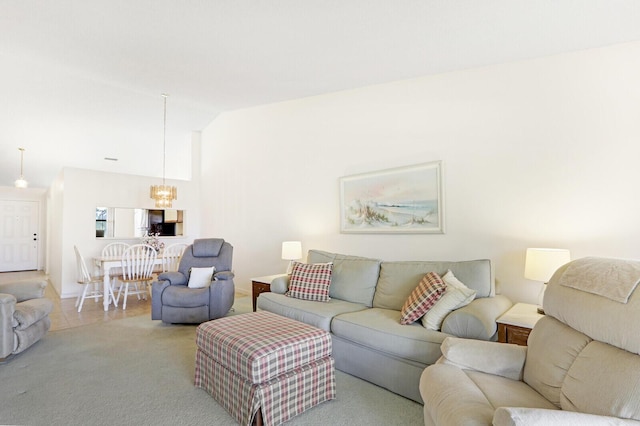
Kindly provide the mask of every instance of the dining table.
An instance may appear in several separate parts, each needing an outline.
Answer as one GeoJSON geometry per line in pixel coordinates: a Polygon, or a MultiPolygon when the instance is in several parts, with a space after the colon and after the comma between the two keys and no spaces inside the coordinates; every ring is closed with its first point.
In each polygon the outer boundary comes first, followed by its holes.
{"type": "MultiPolygon", "coordinates": [[[[94,261],[101,269],[104,280],[104,288],[103,290],[105,295],[109,294],[111,284],[110,283],[111,279],[110,272],[112,268],[117,268],[122,266],[122,258],[119,256],[98,256],[94,257],[94,261]]],[[[108,311],[111,301],[111,297],[103,297],[103,303],[104,311],[108,311]]],[[[162,265],[164,260],[163,254],[159,253],[154,262],[154,265],[162,265]]]]}

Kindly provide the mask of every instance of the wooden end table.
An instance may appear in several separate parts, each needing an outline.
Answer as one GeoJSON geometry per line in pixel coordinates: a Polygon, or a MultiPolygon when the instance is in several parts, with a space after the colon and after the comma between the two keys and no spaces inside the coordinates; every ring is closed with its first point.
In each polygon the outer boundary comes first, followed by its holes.
{"type": "Polygon", "coordinates": [[[539,319],[545,315],[537,313],[537,306],[532,304],[522,303],[517,303],[497,319],[498,327],[498,341],[504,343],[511,343],[519,345],[526,346],[529,335],[532,329],[539,319]]]}
{"type": "Polygon", "coordinates": [[[260,277],[252,278],[252,294],[253,310],[255,313],[257,306],[257,300],[258,296],[262,293],[271,291],[270,287],[271,281],[277,277],[284,275],[285,274],[275,274],[277,275],[272,275],[260,277]]]}

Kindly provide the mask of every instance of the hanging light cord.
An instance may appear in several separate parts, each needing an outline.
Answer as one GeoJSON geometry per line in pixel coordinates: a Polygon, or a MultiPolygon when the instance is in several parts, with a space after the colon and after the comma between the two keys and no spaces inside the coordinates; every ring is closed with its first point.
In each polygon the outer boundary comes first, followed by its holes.
{"type": "Polygon", "coordinates": [[[20,170],[20,178],[23,178],[23,154],[25,149],[21,147],[19,148],[18,148],[21,152],[20,170]]]}
{"type": "Polygon", "coordinates": [[[165,93],[162,94],[162,95],[164,99],[164,106],[163,129],[163,186],[165,186],[166,185],[165,180],[166,158],[166,124],[167,98],[169,95],[165,93]]]}

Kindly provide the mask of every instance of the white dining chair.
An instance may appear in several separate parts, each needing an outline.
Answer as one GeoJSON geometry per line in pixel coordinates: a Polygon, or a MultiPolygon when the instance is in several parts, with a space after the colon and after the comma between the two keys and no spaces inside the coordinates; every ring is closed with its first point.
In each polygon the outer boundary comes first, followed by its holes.
{"type": "Polygon", "coordinates": [[[185,249],[189,244],[185,243],[176,243],[166,247],[163,251],[162,272],[177,271],[182,256],[185,249]]]}
{"type": "Polygon", "coordinates": [[[141,295],[145,300],[148,293],[148,289],[153,279],[153,272],[154,266],[157,256],[156,250],[151,246],[144,244],[135,244],[126,249],[122,256],[122,274],[121,278],[122,284],[119,289],[116,303],[117,303],[124,288],[124,296],[122,308],[125,311],[128,296],[135,294],[140,299],[141,295]]]}
{"type": "MultiPolygon", "coordinates": [[[[123,242],[113,242],[108,244],[103,248],[101,253],[101,257],[106,258],[106,257],[113,258],[121,259],[122,255],[126,249],[131,245],[123,242]]],[[[118,282],[121,277],[122,273],[121,268],[111,268],[109,273],[111,280],[111,288],[114,293],[119,287],[118,282]]]]}
{"type": "MultiPolygon", "coordinates": [[[[74,246],[77,266],[77,283],[82,285],[83,287],[77,298],[75,305],[78,312],[81,312],[85,299],[92,298],[97,302],[100,298],[104,297],[103,286],[104,288],[104,277],[90,272],[77,246],[74,246]]],[[[115,305],[117,303],[113,293],[109,285],[108,290],[108,295],[105,297],[111,297],[115,305]]]]}

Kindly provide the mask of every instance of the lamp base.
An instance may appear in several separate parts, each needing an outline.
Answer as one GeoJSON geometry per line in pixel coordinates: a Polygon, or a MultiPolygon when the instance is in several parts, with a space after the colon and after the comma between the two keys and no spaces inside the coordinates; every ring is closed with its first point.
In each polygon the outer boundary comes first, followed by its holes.
{"type": "Polygon", "coordinates": [[[544,295],[546,290],[547,284],[548,283],[543,283],[540,289],[540,291],[538,297],[537,312],[540,314],[544,314],[543,305],[544,295]]]}
{"type": "Polygon", "coordinates": [[[286,273],[287,275],[291,275],[293,267],[293,262],[295,261],[291,260],[290,260],[286,273]]]}

